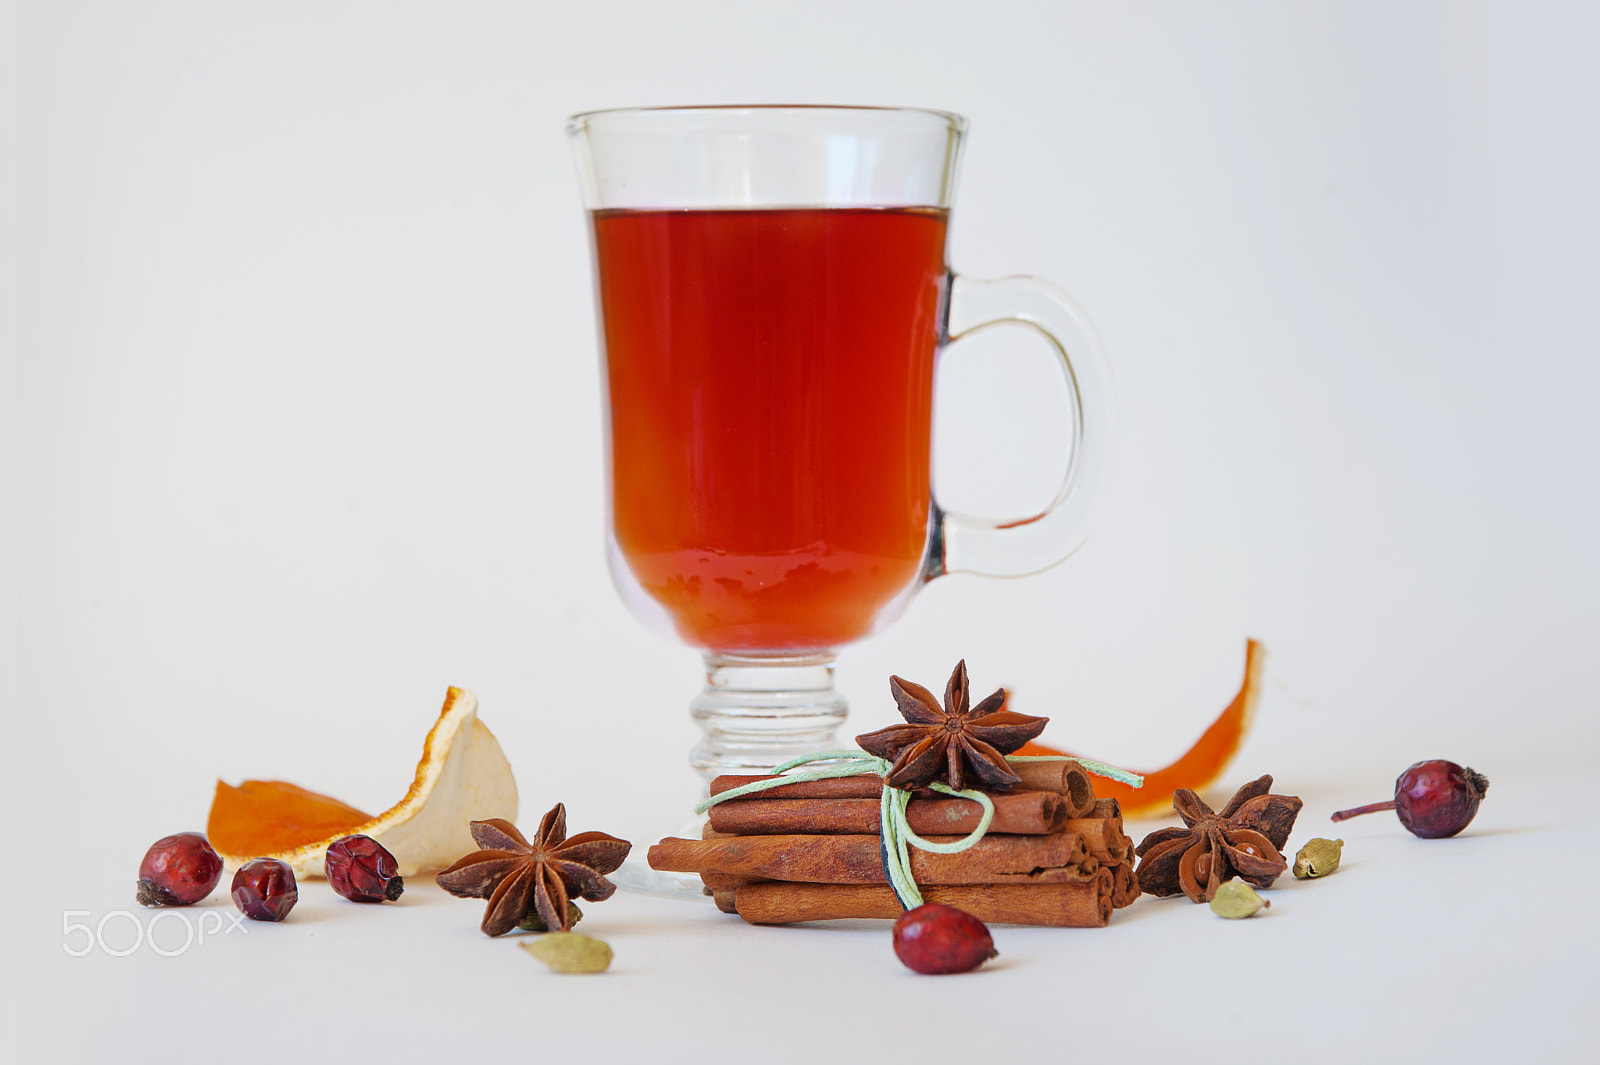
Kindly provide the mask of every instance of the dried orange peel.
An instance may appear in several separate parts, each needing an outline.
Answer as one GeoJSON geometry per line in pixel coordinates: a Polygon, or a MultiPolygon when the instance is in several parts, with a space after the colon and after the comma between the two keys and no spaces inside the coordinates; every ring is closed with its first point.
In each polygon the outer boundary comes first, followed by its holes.
{"type": "Polygon", "coordinates": [[[285,860],[299,877],[323,877],[325,850],[333,840],[356,833],[370,836],[393,854],[403,877],[441,869],[476,848],[468,823],[497,816],[514,822],[519,798],[512,770],[492,732],[477,718],[477,699],[469,690],[450,687],[440,714],[427,736],[413,782],[402,801],[375,818],[336,799],[280,781],[243,781],[237,788],[219,780],[207,824],[207,839],[230,868],[262,856],[285,860]]]}
{"type": "MultiPolygon", "coordinates": [[[[1180,787],[1200,791],[1217,781],[1240,748],[1250,729],[1259,697],[1260,679],[1265,657],[1265,650],[1257,640],[1247,640],[1245,672],[1241,688],[1233,700],[1182,757],[1162,769],[1143,774],[1144,786],[1137,789],[1114,780],[1097,777],[1094,782],[1096,796],[1118,799],[1125,817],[1152,816],[1170,812],[1172,793],[1180,787]]],[[[1031,742],[1015,753],[1019,755],[1073,755],[1044,744],[1031,742]]]]}

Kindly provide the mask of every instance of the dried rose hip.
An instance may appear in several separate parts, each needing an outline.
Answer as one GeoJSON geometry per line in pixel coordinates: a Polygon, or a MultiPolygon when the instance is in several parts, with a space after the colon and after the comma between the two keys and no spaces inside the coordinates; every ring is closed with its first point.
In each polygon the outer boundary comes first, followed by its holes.
{"type": "Polygon", "coordinates": [[[231,894],[236,906],[247,917],[257,920],[274,922],[284,920],[297,901],[297,886],[293,872],[287,863],[276,859],[258,858],[242,866],[236,873],[232,881],[231,894]]]}
{"type": "Polygon", "coordinates": [[[325,873],[332,887],[341,896],[354,902],[371,902],[394,901],[404,890],[403,878],[398,874],[398,863],[392,854],[370,837],[363,835],[351,835],[335,841],[326,850],[325,873]]]}
{"type": "Polygon", "coordinates": [[[982,921],[962,910],[941,904],[925,904],[901,915],[894,925],[893,940],[895,953],[902,963],[916,972],[927,974],[941,974],[965,972],[976,968],[997,954],[989,931],[982,921]]]}
{"type": "Polygon", "coordinates": [[[186,832],[163,837],[149,848],[140,866],[135,899],[142,905],[152,907],[189,905],[208,896],[220,879],[223,864],[202,833],[186,832]]]}
{"type": "Polygon", "coordinates": [[[1489,785],[1487,778],[1473,770],[1445,760],[1427,760],[1413,764],[1397,779],[1394,799],[1337,812],[1330,819],[1336,822],[1363,814],[1385,810],[1394,810],[1404,827],[1420,838],[1444,838],[1457,834],[1472,821],[1489,785]]]}

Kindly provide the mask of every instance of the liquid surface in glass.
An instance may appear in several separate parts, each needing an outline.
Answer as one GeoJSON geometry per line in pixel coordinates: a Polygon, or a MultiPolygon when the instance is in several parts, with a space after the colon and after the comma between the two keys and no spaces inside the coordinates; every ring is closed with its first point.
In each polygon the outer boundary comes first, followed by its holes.
{"type": "Polygon", "coordinates": [[[928,208],[788,208],[725,210],[601,210],[592,216],[609,395],[612,532],[620,552],[641,587],[671,615],[682,640],[725,653],[798,652],[836,647],[869,633],[881,609],[917,581],[925,553],[930,509],[930,429],[934,356],[938,336],[947,212],[928,208]]]}

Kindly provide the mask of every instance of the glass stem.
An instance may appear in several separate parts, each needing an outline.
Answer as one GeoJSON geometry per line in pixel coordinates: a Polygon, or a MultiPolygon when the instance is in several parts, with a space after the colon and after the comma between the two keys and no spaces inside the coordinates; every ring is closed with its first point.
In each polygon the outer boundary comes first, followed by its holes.
{"type": "Polygon", "coordinates": [[[691,752],[690,764],[707,781],[721,773],[760,774],[793,757],[839,747],[837,730],[847,716],[847,702],[834,686],[834,654],[825,652],[806,655],[749,657],[720,654],[706,654],[707,681],[704,690],[691,701],[691,715],[705,734],[691,752]]]}

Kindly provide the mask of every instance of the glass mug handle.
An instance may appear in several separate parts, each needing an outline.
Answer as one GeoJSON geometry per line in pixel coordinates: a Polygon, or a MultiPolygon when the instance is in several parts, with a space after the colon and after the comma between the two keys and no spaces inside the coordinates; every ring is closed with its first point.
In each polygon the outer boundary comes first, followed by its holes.
{"type": "Polygon", "coordinates": [[[952,274],[950,280],[945,344],[953,343],[995,324],[1019,324],[1031,327],[1052,346],[1068,387],[1072,445],[1068,466],[1052,502],[1037,514],[1008,521],[944,511],[934,499],[935,528],[925,580],[960,571],[998,577],[1022,576],[1045,570],[1073,554],[1086,541],[1096,497],[1110,471],[1116,440],[1115,407],[1110,371],[1091,321],[1072,299],[1049,283],[1028,275],[987,280],[971,280],[952,274]]]}

